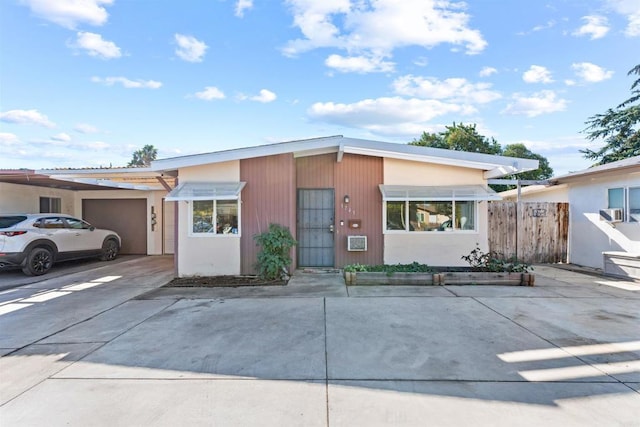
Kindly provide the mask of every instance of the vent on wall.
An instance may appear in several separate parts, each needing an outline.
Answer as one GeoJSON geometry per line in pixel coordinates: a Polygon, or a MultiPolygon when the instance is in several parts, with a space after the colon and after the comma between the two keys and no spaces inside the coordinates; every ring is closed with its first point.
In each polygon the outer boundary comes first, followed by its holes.
{"type": "Polygon", "coordinates": [[[613,223],[614,222],[622,222],[623,218],[623,216],[622,209],[617,208],[615,209],[604,209],[599,211],[600,219],[609,222],[613,223]]]}
{"type": "Polygon", "coordinates": [[[367,251],[367,236],[348,236],[348,242],[347,240],[348,245],[347,250],[350,251],[367,251]]]}

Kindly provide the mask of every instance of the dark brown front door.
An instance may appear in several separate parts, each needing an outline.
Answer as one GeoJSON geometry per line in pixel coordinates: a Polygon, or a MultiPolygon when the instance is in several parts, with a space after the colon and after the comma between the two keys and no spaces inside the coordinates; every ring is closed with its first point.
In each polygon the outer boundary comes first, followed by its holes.
{"type": "Polygon", "coordinates": [[[298,189],[297,206],[298,267],[334,267],[334,189],[298,189]]]}

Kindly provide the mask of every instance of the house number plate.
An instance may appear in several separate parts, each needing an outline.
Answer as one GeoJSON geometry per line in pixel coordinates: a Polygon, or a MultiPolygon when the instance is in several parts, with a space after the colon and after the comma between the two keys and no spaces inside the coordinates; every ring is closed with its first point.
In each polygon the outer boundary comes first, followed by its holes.
{"type": "Polygon", "coordinates": [[[546,217],[547,215],[547,210],[545,209],[533,209],[532,212],[532,216],[535,217],[546,217]]]}

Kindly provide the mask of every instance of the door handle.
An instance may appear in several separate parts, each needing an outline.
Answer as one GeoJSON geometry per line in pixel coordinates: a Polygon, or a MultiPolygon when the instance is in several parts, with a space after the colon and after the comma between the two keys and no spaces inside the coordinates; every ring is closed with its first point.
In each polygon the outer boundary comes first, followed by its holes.
{"type": "Polygon", "coordinates": [[[329,227],[329,232],[332,233],[334,232],[334,226],[332,223],[329,227]]]}

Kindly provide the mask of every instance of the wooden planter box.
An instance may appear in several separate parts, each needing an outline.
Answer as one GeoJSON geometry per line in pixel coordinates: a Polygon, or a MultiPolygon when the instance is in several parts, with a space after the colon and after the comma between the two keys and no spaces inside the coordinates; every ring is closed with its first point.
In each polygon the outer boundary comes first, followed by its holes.
{"type": "Polygon", "coordinates": [[[346,284],[351,286],[358,285],[416,285],[420,286],[441,285],[501,285],[524,286],[533,286],[535,279],[534,275],[530,273],[502,273],[480,272],[455,272],[433,273],[397,273],[389,274],[382,272],[345,272],[344,275],[346,284]]]}

